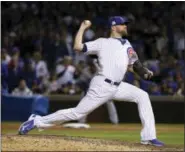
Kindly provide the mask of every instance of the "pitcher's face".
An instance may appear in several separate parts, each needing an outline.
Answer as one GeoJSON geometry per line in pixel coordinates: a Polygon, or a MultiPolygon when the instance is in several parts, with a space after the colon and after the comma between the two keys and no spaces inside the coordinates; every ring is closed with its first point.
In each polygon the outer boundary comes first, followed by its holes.
{"type": "Polygon", "coordinates": [[[112,30],[117,33],[123,36],[127,36],[128,35],[127,30],[127,25],[125,24],[121,25],[117,25],[112,27],[112,30]]]}
{"type": "Polygon", "coordinates": [[[123,25],[118,25],[117,29],[120,34],[122,34],[122,36],[127,36],[128,32],[127,31],[127,25],[125,24],[123,25]]]}

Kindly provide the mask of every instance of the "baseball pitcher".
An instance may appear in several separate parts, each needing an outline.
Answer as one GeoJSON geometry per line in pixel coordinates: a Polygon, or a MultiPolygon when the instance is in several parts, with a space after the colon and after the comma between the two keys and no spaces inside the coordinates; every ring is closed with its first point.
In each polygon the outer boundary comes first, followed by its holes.
{"type": "Polygon", "coordinates": [[[82,43],[83,35],[85,31],[91,26],[91,22],[87,20],[83,21],[79,29],[75,38],[74,49],[76,51],[81,51],[88,55],[89,54],[95,54],[98,56],[98,60],[100,68],[97,73],[92,79],[88,90],[86,95],[82,99],[76,107],[57,111],[57,112],[42,117],[40,116],[36,117],[33,119],[25,122],[20,126],[19,130],[19,134],[26,134],[31,130],[35,128],[42,128],[51,127],[62,122],[74,120],[78,120],[83,117],[87,115],[95,109],[105,103],[113,99],[131,102],[135,102],[138,106],[139,115],[143,127],[141,131],[141,143],[147,145],[163,146],[164,144],[156,139],[156,132],[154,115],[148,93],[143,90],[125,82],[122,82],[123,79],[128,67],[132,67],[134,71],[144,78],[148,79],[154,74],[143,66],[138,58],[136,53],[127,39],[122,39],[122,36],[127,36],[127,28],[128,20],[126,17],[114,16],[109,19],[110,34],[110,38],[99,38],[95,40],[86,43],[82,43]]]}

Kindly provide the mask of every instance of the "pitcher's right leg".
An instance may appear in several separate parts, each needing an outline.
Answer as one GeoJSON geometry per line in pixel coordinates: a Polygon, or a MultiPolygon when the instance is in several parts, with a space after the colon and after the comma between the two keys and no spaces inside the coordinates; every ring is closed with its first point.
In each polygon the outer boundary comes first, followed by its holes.
{"type": "Polygon", "coordinates": [[[37,117],[34,119],[34,123],[25,122],[25,125],[22,125],[19,130],[20,134],[26,134],[27,132],[35,127],[40,128],[45,128],[50,127],[50,125],[60,124],[64,122],[74,120],[78,120],[91,112],[98,107],[111,99],[115,93],[117,88],[114,86],[112,86],[104,81],[104,78],[99,77],[95,77],[92,81],[89,89],[86,95],[79,103],[76,108],[71,108],[57,111],[57,112],[50,114],[46,116],[41,117],[37,117]]]}

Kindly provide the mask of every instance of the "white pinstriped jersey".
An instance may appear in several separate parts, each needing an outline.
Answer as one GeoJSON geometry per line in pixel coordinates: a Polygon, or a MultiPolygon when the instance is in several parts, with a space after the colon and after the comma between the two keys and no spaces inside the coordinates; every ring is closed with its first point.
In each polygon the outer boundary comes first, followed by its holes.
{"type": "Polygon", "coordinates": [[[110,38],[99,38],[97,40],[85,43],[86,47],[85,51],[85,54],[91,55],[89,54],[96,54],[98,57],[99,68],[96,70],[98,70],[97,74],[102,75],[111,80],[116,82],[120,82],[122,81],[127,70],[127,68],[129,64],[132,64],[138,59],[134,58],[130,58],[129,55],[135,53],[133,50],[131,45],[128,40],[124,39],[110,38]]]}

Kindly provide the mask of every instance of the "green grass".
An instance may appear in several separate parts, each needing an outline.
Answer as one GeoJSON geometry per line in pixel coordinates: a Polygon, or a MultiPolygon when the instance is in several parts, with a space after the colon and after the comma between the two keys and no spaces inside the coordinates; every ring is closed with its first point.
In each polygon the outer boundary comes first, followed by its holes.
{"type": "MultiPolygon", "coordinates": [[[[117,126],[115,126],[111,124],[91,124],[92,129],[65,129],[61,128],[53,129],[48,129],[41,132],[39,132],[36,130],[31,131],[30,134],[52,135],[59,135],[74,136],[89,137],[94,138],[92,137],[98,138],[112,140],[117,140],[135,142],[139,142],[140,140],[140,133],[141,125],[139,124],[121,124],[117,126]],[[103,126],[105,129],[100,128],[103,126]]],[[[171,124],[173,125],[167,124],[157,124],[156,129],[157,127],[157,133],[158,139],[159,139],[164,142],[168,145],[173,145],[184,146],[184,125],[182,124],[171,124]]],[[[5,134],[13,134],[17,133],[17,127],[18,129],[20,123],[2,123],[2,133],[5,134]]]]}

